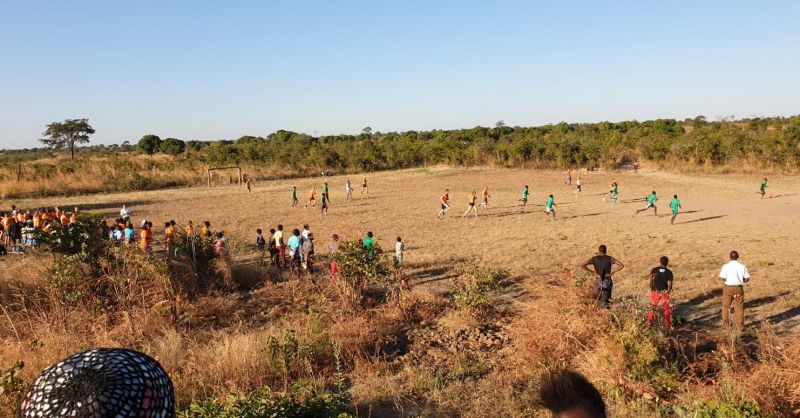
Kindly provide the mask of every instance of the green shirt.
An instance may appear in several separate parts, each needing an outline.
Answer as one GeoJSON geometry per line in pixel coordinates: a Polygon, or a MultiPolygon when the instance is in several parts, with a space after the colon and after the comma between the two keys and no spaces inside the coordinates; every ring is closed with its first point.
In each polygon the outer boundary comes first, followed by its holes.
{"type": "Polygon", "coordinates": [[[671,200],[670,205],[671,208],[673,212],[677,212],[679,209],[681,205],[680,204],[680,200],[676,198],[675,198],[671,200]]]}
{"type": "Polygon", "coordinates": [[[367,236],[362,240],[363,246],[367,249],[368,255],[370,258],[374,256],[374,238],[367,236]]]}
{"type": "Polygon", "coordinates": [[[529,190],[527,187],[523,189],[522,193],[522,197],[525,199],[527,199],[529,194],[529,190]]]}
{"type": "Polygon", "coordinates": [[[297,195],[297,192],[296,187],[293,187],[292,192],[292,197],[296,199],[297,195]]]}
{"type": "Polygon", "coordinates": [[[549,197],[546,202],[546,206],[551,209],[554,204],[554,199],[551,197],[549,197]]]}
{"type": "Polygon", "coordinates": [[[648,203],[652,205],[653,204],[658,200],[656,194],[649,194],[647,197],[647,199],[648,203]]]}
{"type": "Polygon", "coordinates": [[[765,181],[763,182],[762,182],[760,190],[763,192],[764,192],[767,187],[767,182],[765,181]]]}

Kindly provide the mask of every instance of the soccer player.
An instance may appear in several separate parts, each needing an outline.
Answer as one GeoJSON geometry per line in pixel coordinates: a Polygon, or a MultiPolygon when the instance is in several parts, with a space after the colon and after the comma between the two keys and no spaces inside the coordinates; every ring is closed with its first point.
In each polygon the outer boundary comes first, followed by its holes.
{"type": "Polygon", "coordinates": [[[349,179],[347,179],[345,189],[346,187],[346,200],[352,199],[352,195],[353,189],[351,182],[349,179]]]}
{"type": "Polygon", "coordinates": [[[482,206],[487,207],[488,207],[488,201],[490,197],[489,193],[488,186],[485,186],[482,192],[482,206]]]}
{"type": "Polygon", "coordinates": [[[549,215],[549,214],[553,214],[553,219],[556,219],[555,207],[557,206],[554,202],[554,198],[553,194],[550,194],[545,204],[545,213],[549,215]]]}
{"type": "Polygon", "coordinates": [[[362,194],[366,192],[367,194],[369,193],[368,188],[367,182],[367,178],[368,177],[364,176],[362,184],[362,188],[361,192],[362,194]]]}
{"type": "Polygon", "coordinates": [[[582,190],[582,184],[580,176],[578,176],[575,183],[576,187],[575,190],[575,194],[576,198],[578,197],[582,190]]]}
{"type": "Polygon", "coordinates": [[[323,192],[321,196],[321,213],[324,215],[328,214],[328,209],[329,199],[328,194],[327,192],[323,192]]]}
{"type": "Polygon", "coordinates": [[[462,217],[466,217],[467,214],[472,210],[474,211],[476,219],[478,217],[477,206],[476,207],[477,199],[477,195],[476,191],[472,191],[472,192],[468,199],[468,207],[467,209],[462,216],[462,217]]]}
{"type": "Polygon", "coordinates": [[[765,177],[762,182],[760,187],[760,191],[759,192],[761,196],[761,199],[763,199],[765,195],[767,186],[767,178],[765,177]]]}
{"type": "Polygon", "coordinates": [[[636,214],[647,210],[651,208],[651,206],[654,210],[654,213],[657,217],[657,207],[655,203],[658,199],[658,198],[655,191],[651,191],[653,192],[645,197],[647,202],[645,207],[636,211],[636,214]]]}
{"type": "Polygon", "coordinates": [[[520,200],[522,203],[522,210],[520,211],[524,212],[524,210],[527,204],[529,193],[529,188],[527,184],[523,188],[522,192],[522,196],[520,200]]]}
{"type": "Polygon", "coordinates": [[[437,218],[440,217],[444,217],[444,216],[449,209],[449,189],[446,189],[444,194],[440,197],[441,204],[441,208],[439,212],[437,214],[437,218]]]}
{"type": "Polygon", "coordinates": [[[312,208],[316,206],[316,192],[315,187],[312,187],[312,190],[310,191],[309,198],[307,202],[304,207],[307,208],[311,203],[312,208]]]}
{"type": "Polygon", "coordinates": [[[680,209],[682,208],[680,200],[679,200],[677,195],[674,195],[673,198],[670,203],[670,206],[672,214],[671,220],[671,224],[674,224],[675,219],[678,214],[680,209]]]}
{"type": "Polygon", "coordinates": [[[568,170],[567,172],[566,181],[565,183],[569,186],[573,185],[572,184],[572,179],[571,170],[568,170]]]}
{"type": "Polygon", "coordinates": [[[652,269],[649,276],[649,283],[651,291],[651,298],[652,308],[647,315],[647,321],[651,326],[659,305],[661,305],[664,317],[664,326],[668,329],[671,325],[671,312],[669,304],[670,300],[670,293],[672,289],[673,281],[673,273],[667,268],[669,261],[667,256],[660,257],[660,266],[652,269]]]}
{"type": "Polygon", "coordinates": [[[296,186],[292,186],[292,207],[296,207],[298,204],[299,203],[297,195],[297,188],[296,186]]]}

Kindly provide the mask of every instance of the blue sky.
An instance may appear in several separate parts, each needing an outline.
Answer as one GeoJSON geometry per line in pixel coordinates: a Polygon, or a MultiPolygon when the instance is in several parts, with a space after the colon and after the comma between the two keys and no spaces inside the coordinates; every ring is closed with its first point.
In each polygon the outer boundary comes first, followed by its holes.
{"type": "Polygon", "coordinates": [[[315,134],[356,133],[367,125],[379,132],[492,126],[498,119],[512,125],[660,118],[793,115],[800,111],[800,1],[616,1],[554,2],[512,1],[144,1],[0,1],[0,148],[34,147],[48,122],[86,116],[97,131],[92,143],[134,142],[147,133],[186,139],[234,139],[244,134],[265,135],[281,128],[315,134]]]}

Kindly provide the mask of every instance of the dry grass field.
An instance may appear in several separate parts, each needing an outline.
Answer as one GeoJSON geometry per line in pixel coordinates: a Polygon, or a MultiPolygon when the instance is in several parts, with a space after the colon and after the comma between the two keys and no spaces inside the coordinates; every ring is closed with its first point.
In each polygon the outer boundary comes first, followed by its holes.
{"type": "MultiPolygon", "coordinates": [[[[193,188],[18,201],[18,207],[56,206],[92,209],[115,216],[123,203],[134,209],[134,218],[153,220],[158,231],[165,220],[175,219],[180,225],[191,219],[197,224],[205,220],[234,239],[239,247],[252,246],[256,228],[268,229],[280,223],[289,228],[310,224],[322,249],[334,232],[346,239],[362,238],[371,229],[384,249],[391,250],[398,235],[406,242],[406,259],[411,271],[433,285],[440,267],[464,264],[501,268],[536,281],[563,269],[576,270],[578,265],[593,254],[599,244],[607,244],[610,253],[627,266],[615,281],[616,296],[647,297],[647,274],[661,255],[669,255],[676,276],[675,301],[706,300],[713,306],[717,298],[707,298],[720,288],[717,273],[732,248],[738,250],[754,276],[745,296],[750,300],[748,322],[786,313],[775,322],[788,329],[800,323],[797,307],[800,303],[800,289],[795,284],[800,267],[796,249],[800,246],[800,217],[796,216],[800,199],[800,179],[794,176],[771,177],[769,192],[773,198],[760,200],[757,193],[760,177],[739,175],[691,176],[644,170],[637,173],[582,172],[583,191],[577,199],[572,188],[565,185],[564,172],[499,169],[468,169],[443,167],[371,174],[368,178],[369,194],[361,194],[360,176],[349,176],[355,188],[353,201],[345,202],[344,176],[255,183],[251,195],[237,187],[193,188]],[[491,196],[489,209],[479,208],[479,219],[461,219],[470,192],[488,185],[491,196]],[[303,206],[312,187],[320,191],[325,180],[330,184],[331,204],[329,215],[303,206]],[[635,215],[635,210],[643,207],[643,197],[653,189],[660,196],[658,217],[650,211],[635,215]],[[437,219],[438,199],[445,189],[450,189],[452,206],[445,219],[437,219]],[[620,182],[620,202],[615,205],[602,201],[612,178],[620,182]],[[677,193],[684,207],[675,224],[670,226],[668,201],[677,193]],[[542,209],[548,193],[556,195],[557,220],[547,217],[542,209]],[[518,200],[524,183],[531,187],[529,207],[522,213],[518,200]],[[290,208],[290,187],[297,184],[300,207],[290,208]]],[[[447,290],[446,280],[435,286],[447,290]]]]}
{"type": "MultiPolygon", "coordinates": [[[[332,233],[355,240],[371,229],[385,250],[393,250],[396,236],[402,236],[406,246],[406,264],[416,305],[436,306],[447,303],[463,269],[478,266],[509,271],[513,284],[496,299],[498,307],[512,313],[502,320],[504,334],[513,341],[488,362],[512,359],[506,367],[489,366],[480,383],[462,379],[458,386],[439,387],[411,369],[354,354],[348,377],[351,383],[350,393],[362,416],[494,416],[488,410],[505,411],[503,416],[535,416],[541,412],[510,405],[529,401],[517,392],[503,391],[493,399],[490,388],[516,384],[530,376],[520,370],[544,365],[533,356],[545,348],[528,326],[559,328],[566,325],[578,345],[589,344],[592,327],[585,316],[559,315],[559,304],[575,303],[552,281],[581,276],[579,266],[602,244],[627,267],[615,277],[614,298],[634,306],[648,303],[647,274],[661,255],[669,255],[675,276],[673,303],[682,322],[693,331],[715,332],[719,322],[720,282],[716,275],[732,249],[738,250],[754,277],[745,290],[746,326],[753,329],[769,323],[777,341],[793,341],[800,330],[800,288],[796,285],[800,264],[797,259],[800,195],[800,179],[789,176],[770,176],[769,198],[761,200],[756,192],[761,178],[741,175],[685,175],[644,169],[639,172],[580,172],[584,190],[578,198],[566,184],[564,172],[490,168],[473,169],[441,167],[369,174],[369,194],[361,193],[359,176],[349,177],[355,187],[354,200],[345,201],[344,176],[255,183],[250,194],[238,187],[191,188],[14,201],[18,207],[75,206],[116,216],[123,203],[132,208],[134,220],[152,219],[159,234],[164,221],[175,219],[180,225],[191,219],[197,225],[206,220],[231,238],[234,263],[251,263],[255,257],[255,228],[268,229],[280,223],[289,229],[308,223],[317,238],[317,251],[322,253],[332,233]],[[320,191],[325,180],[331,188],[330,214],[302,207],[312,186],[320,191]],[[472,190],[479,192],[488,185],[491,197],[489,208],[479,208],[479,218],[461,218],[472,190]],[[658,217],[650,211],[636,215],[645,195],[654,189],[660,197],[658,217]],[[444,219],[435,218],[443,190],[450,189],[452,208],[444,219]],[[673,194],[679,194],[684,209],[671,226],[668,203],[673,194]],[[619,182],[620,200],[616,205],[602,200],[612,178],[619,182]],[[549,193],[556,195],[557,220],[544,215],[544,201],[549,193]],[[532,197],[524,212],[519,205],[520,190],[528,183],[532,197]],[[298,185],[299,207],[291,208],[290,186],[298,185]],[[472,393],[483,394],[486,404],[468,403],[472,393]],[[433,403],[438,407],[426,410],[422,405],[433,403]]],[[[248,312],[259,307],[246,298],[217,300],[213,312],[193,312],[198,330],[204,320],[216,325],[195,334],[151,320],[106,330],[100,323],[85,325],[92,337],[71,334],[52,323],[51,335],[2,325],[2,367],[17,357],[30,364],[23,375],[29,379],[40,367],[88,344],[135,345],[155,355],[173,375],[180,400],[217,395],[220,386],[234,392],[251,391],[253,382],[265,382],[265,378],[247,362],[257,357],[267,335],[275,335],[288,324],[313,329],[308,314],[282,315],[271,308],[280,297],[306,305],[313,303],[294,293],[271,293],[275,287],[254,285],[250,294],[270,294],[259,317],[248,312]],[[28,340],[19,334],[39,336],[38,343],[55,347],[32,355],[28,340]],[[149,325],[158,331],[125,338],[119,334],[149,325]]],[[[43,258],[8,258],[0,260],[0,295],[7,301],[14,289],[8,284],[36,274],[43,258]]],[[[330,332],[344,341],[356,340],[354,328],[372,329],[400,321],[387,310],[350,318],[350,325],[334,325],[330,332]]],[[[588,373],[604,388],[619,384],[614,374],[587,350],[570,363],[588,373]]],[[[436,318],[439,330],[476,322],[455,311],[436,318]]],[[[648,407],[619,401],[611,406],[615,416],[641,416],[648,407]]],[[[553,341],[553,351],[562,352],[564,342],[553,341]]]]}

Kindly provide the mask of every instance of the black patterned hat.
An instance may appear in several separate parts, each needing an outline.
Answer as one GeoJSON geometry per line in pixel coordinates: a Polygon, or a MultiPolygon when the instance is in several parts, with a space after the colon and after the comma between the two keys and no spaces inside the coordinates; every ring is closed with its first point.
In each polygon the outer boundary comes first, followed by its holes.
{"type": "Polygon", "coordinates": [[[19,417],[28,418],[74,417],[80,418],[174,418],[173,384],[157,360],[139,352],[125,349],[94,349],[75,354],[45,369],[33,382],[20,406],[19,417]]]}

